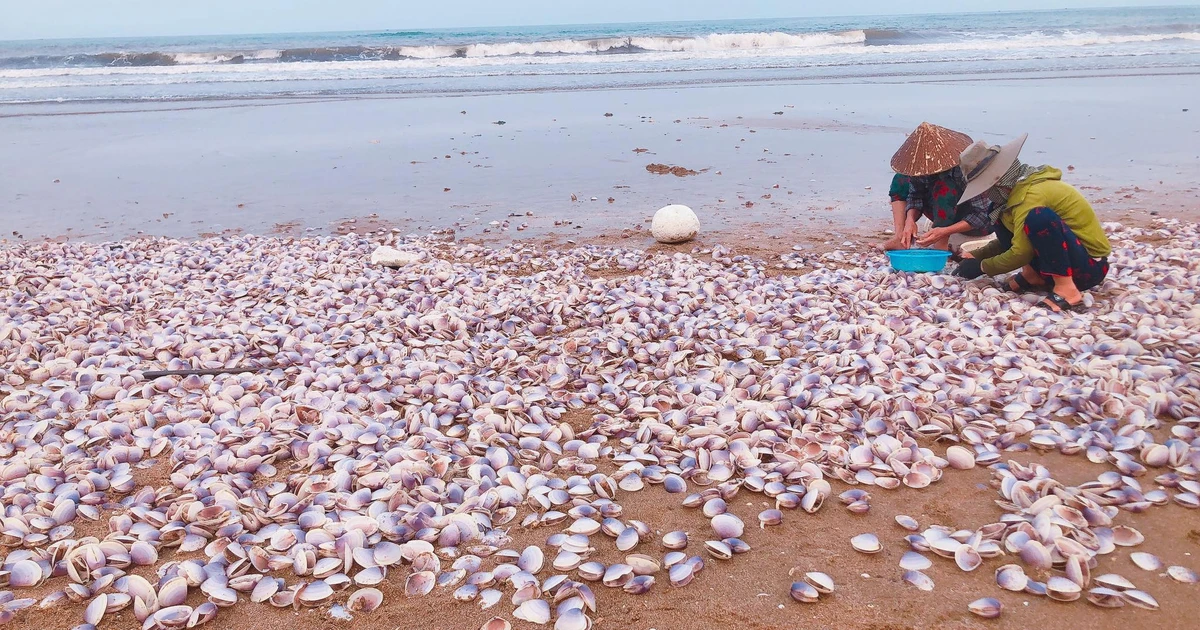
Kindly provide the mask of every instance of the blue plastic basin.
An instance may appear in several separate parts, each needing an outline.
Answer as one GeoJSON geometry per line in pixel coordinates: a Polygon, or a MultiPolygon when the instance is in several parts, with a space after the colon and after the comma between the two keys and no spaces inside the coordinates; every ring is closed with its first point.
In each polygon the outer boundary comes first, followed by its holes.
{"type": "Polygon", "coordinates": [[[951,253],[944,250],[922,249],[887,251],[893,269],[900,271],[917,272],[938,272],[944,269],[951,253]]]}

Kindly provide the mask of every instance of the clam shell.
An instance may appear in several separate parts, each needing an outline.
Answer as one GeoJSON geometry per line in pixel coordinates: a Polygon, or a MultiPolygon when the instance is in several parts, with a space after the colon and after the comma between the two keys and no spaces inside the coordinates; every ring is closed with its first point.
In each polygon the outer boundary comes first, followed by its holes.
{"type": "Polygon", "coordinates": [[[489,588],[479,592],[478,599],[481,609],[485,610],[493,606],[500,601],[503,595],[501,591],[489,588]]]}
{"type": "Polygon", "coordinates": [[[744,524],[739,518],[731,514],[722,513],[711,518],[710,525],[719,538],[740,538],[744,532],[744,524]]]}
{"type": "Polygon", "coordinates": [[[493,617],[484,623],[479,630],[512,630],[511,623],[505,619],[498,617],[493,617]]]}
{"type": "Polygon", "coordinates": [[[733,554],[732,550],[729,545],[721,541],[710,541],[705,541],[705,548],[708,553],[715,558],[722,560],[728,560],[733,554]]]}
{"type": "Polygon", "coordinates": [[[622,563],[618,563],[609,566],[602,577],[602,583],[606,586],[617,588],[622,587],[631,580],[634,575],[632,567],[622,563]]]}
{"type": "Polygon", "coordinates": [[[1154,599],[1150,593],[1146,593],[1145,590],[1128,590],[1120,595],[1131,604],[1140,608],[1146,608],[1147,611],[1158,611],[1158,600],[1154,599]]]}
{"type": "Polygon", "coordinates": [[[599,581],[603,576],[607,568],[603,563],[592,561],[579,565],[578,570],[578,574],[581,579],[592,581],[599,581]]]}
{"type": "Polygon", "coordinates": [[[515,618],[538,625],[544,625],[549,622],[551,615],[549,603],[541,599],[534,599],[523,603],[514,610],[513,615],[515,618]]]}
{"type": "Polygon", "coordinates": [[[108,596],[104,594],[100,594],[93,598],[86,608],[83,616],[84,622],[95,626],[99,624],[104,617],[107,611],[108,601],[108,596]]]}
{"type": "Polygon", "coordinates": [[[818,572],[807,572],[803,579],[823,594],[832,593],[835,589],[835,584],[832,577],[824,573],[818,572]]]}
{"type": "Polygon", "coordinates": [[[655,582],[655,578],[651,575],[637,575],[624,585],[623,590],[627,593],[636,595],[648,592],[655,582]]]}
{"type": "Polygon", "coordinates": [[[1072,556],[1067,559],[1065,570],[1066,577],[1077,584],[1084,589],[1088,588],[1091,580],[1090,575],[1090,569],[1086,563],[1081,560],[1079,556],[1072,556]]]}
{"type": "Polygon", "coordinates": [[[616,540],[616,546],[619,551],[629,551],[638,545],[640,541],[640,537],[638,531],[632,527],[627,527],[619,534],[616,540]]]}
{"type": "Polygon", "coordinates": [[[541,572],[544,566],[545,558],[542,548],[532,545],[525,548],[518,559],[517,565],[523,570],[535,575],[541,572]]]}
{"type": "Polygon", "coordinates": [[[1002,609],[1002,605],[1000,601],[994,598],[981,598],[971,602],[968,606],[968,610],[974,614],[984,618],[992,619],[999,616],[1002,609]]]}
{"type": "Polygon", "coordinates": [[[882,546],[877,537],[873,534],[867,534],[857,535],[851,539],[851,544],[854,549],[862,553],[873,554],[882,551],[882,546]]]}
{"type": "Polygon", "coordinates": [[[204,624],[215,618],[218,609],[217,605],[211,602],[205,602],[200,604],[194,609],[189,617],[187,624],[187,628],[193,628],[204,624]]]}
{"type": "Polygon", "coordinates": [[[1141,532],[1133,528],[1125,526],[1112,527],[1112,540],[1115,545],[1126,547],[1139,545],[1143,543],[1145,539],[1141,532]]]}
{"type": "Polygon", "coordinates": [[[1134,589],[1134,590],[1125,591],[1121,594],[1127,603],[1137,607],[1149,610],[1159,610],[1159,605],[1156,599],[1149,594],[1143,591],[1134,589]]]}
{"type": "Polygon", "coordinates": [[[560,571],[570,571],[578,567],[582,562],[581,556],[575,553],[568,551],[561,551],[556,557],[552,563],[555,570],[560,571]]]}
{"type": "Polygon", "coordinates": [[[1199,580],[1196,572],[1186,567],[1175,565],[1167,568],[1166,573],[1173,579],[1179,582],[1187,584],[1196,584],[1199,580]]]}
{"type": "Polygon", "coordinates": [[[1100,586],[1118,590],[1123,590],[1134,589],[1137,587],[1133,583],[1123,576],[1116,574],[1106,574],[1095,577],[1093,581],[1100,586]]]}
{"type": "Polygon", "coordinates": [[[478,586],[471,584],[464,584],[455,590],[453,594],[454,599],[464,602],[474,601],[479,595],[479,590],[478,586]]]}
{"type": "Polygon", "coordinates": [[[555,623],[554,630],[589,630],[592,626],[592,620],[580,609],[570,609],[561,614],[555,623]]]}
{"type": "Polygon", "coordinates": [[[179,628],[184,626],[190,619],[193,612],[193,608],[185,605],[177,605],[179,606],[164,607],[150,616],[159,626],[167,628],[179,628]]]}
{"type": "Polygon", "coordinates": [[[376,565],[382,567],[386,567],[399,564],[403,558],[403,551],[401,546],[388,541],[382,541],[373,548],[373,559],[376,565]]]}
{"type": "Polygon", "coordinates": [[[420,571],[410,574],[406,579],[404,585],[404,591],[406,596],[413,597],[428,595],[432,590],[436,582],[436,575],[430,571],[420,571]]]}
{"type": "MultiPolygon", "coordinates": [[[[296,595],[296,599],[303,604],[311,606],[316,606],[324,603],[330,599],[334,593],[333,589],[329,584],[322,580],[318,580],[304,586],[296,595]]],[[[431,581],[430,590],[432,589],[432,574],[430,574],[431,581]]]]}
{"type": "Polygon", "coordinates": [[[626,557],[625,562],[632,568],[635,575],[651,575],[661,570],[661,564],[654,558],[648,555],[642,554],[631,554],[626,557]]]}
{"type": "Polygon", "coordinates": [[[40,584],[43,578],[43,571],[41,565],[31,560],[20,560],[13,565],[9,572],[8,582],[11,587],[31,587],[40,584]]]}
{"type": "Polygon", "coordinates": [[[710,499],[703,504],[702,512],[704,516],[711,519],[727,512],[727,503],[722,499],[718,497],[710,499]]]}
{"type": "Polygon", "coordinates": [[[664,489],[669,493],[675,494],[685,492],[687,488],[685,480],[681,477],[674,474],[670,474],[665,477],[662,484],[664,489]]]}
{"type": "Polygon", "coordinates": [[[934,588],[934,581],[921,571],[913,570],[908,570],[903,573],[902,578],[905,582],[917,588],[922,591],[932,591],[934,588]]]}
{"type": "Polygon", "coordinates": [[[168,608],[180,605],[186,600],[188,587],[188,583],[186,578],[180,576],[168,580],[159,590],[157,596],[159,605],[164,608],[168,608]]]}
{"type": "Polygon", "coordinates": [[[908,551],[902,557],[899,565],[902,569],[914,571],[921,571],[932,566],[932,562],[928,558],[921,554],[913,551],[908,551]]]}
{"type": "Polygon", "coordinates": [[[972,571],[979,567],[982,563],[982,559],[979,553],[973,548],[964,544],[955,552],[955,560],[957,567],[966,572],[972,571]]]}
{"type": "Polygon", "coordinates": [[[543,594],[539,585],[536,583],[527,583],[517,588],[512,597],[511,601],[513,605],[518,606],[528,601],[540,598],[543,594]]]}
{"type": "Polygon", "coordinates": [[[996,572],[996,582],[1003,589],[1014,592],[1021,592],[1025,590],[1029,580],[1023,569],[1019,565],[1009,564],[998,568],[996,572]]]}
{"type": "Polygon", "coordinates": [[[1130,554],[1130,559],[1135,565],[1144,570],[1149,571],[1159,571],[1164,567],[1164,563],[1156,556],[1152,554],[1144,552],[1135,552],[1130,554]]]}
{"type": "Polygon", "coordinates": [[[970,450],[962,446],[956,445],[948,448],[946,452],[946,459],[953,468],[961,470],[967,470],[975,467],[976,461],[974,453],[970,450]]]}
{"type": "Polygon", "coordinates": [[[351,594],[347,600],[346,604],[346,608],[351,611],[372,612],[382,604],[383,598],[382,592],[374,588],[362,588],[351,594]]]}
{"type": "Polygon", "coordinates": [[[573,522],[566,531],[572,534],[578,534],[590,536],[600,531],[602,524],[590,518],[582,518],[573,522]]]}
{"type": "Polygon", "coordinates": [[[1052,599],[1065,602],[1074,601],[1080,598],[1082,592],[1082,588],[1074,582],[1066,578],[1058,576],[1051,576],[1046,583],[1046,595],[1052,599]]]}
{"type": "Polygon", "coordinates": [[[678,550],[686,548],[688,544],[688,535],[682,531],[673,531],[663,535],[662,544],[665,549],[678,550]]]}
{"type": "Polygon", "coordinates": [[[1050,569],[1053,563],[1050,551],[1038,541],[1030,540],[1020,550],[1019,556],[1024,563],[1031,567],[1041,569],[1050,569]]]}
{"type": "Polygon", "coordinates": [[[749,552],[751,549],[750,545],[742,540],[737,538],[727,538],[722,540],[722,542],[729,546],[734,555],[749,552]]]}
{"type": "Polygon", "coordinates": [[[1086,598],[1088,602],[1099,607],[1106,608],[1118,608],[1125,605],[1126,601],[1121,592],[1116,590],[1103,587],[1098,587],[1088,591],[1086,598]]]}
{"type": "Polygon", "coordinates": [[[693,568],[690,564],[684,563],[680,563],[670,567],[668,575],[672,586],[677,587],[681,587],[685,586],[691,582],[694,576],[693,568]]]}
{"type": "Polygon", "coordinates": [[[807,582],[801,581],[793,583],[790,589],[790,595],[796,601],[804,603],[813,603],[819,600],[820,593],[817,588],[807,582]]]}

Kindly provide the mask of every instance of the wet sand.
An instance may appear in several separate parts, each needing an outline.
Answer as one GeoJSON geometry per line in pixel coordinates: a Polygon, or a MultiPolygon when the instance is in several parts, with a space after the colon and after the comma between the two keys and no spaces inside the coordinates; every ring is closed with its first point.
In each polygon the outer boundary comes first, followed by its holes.
{"type": "Polygon", "coordinates": [[[887,159],[909,131],[924,119],[997,141],[1029,131],[1025,160],[1059,166],[1112,219],[1120,212],[1165,214],[1195,220],[1200,178],[1199,76],[1041,78],[905,83],[880,80],[474,96],[198,103],[185,106],[90,105],[0,108],[0,166],[6,238],[79,237],[102,240],[145,234],[183,237],[230,232],[303,234],[334,231],[344,220],[377,217],[402,233],[453,228],[462,238],[543,236],[550,233],[590,236],[643,227],[655,208],[681,202],[697,210],[708,233],[757,227],[776,235],[804,232],[889,225],[887,159]],[[698,171],[686,177],[649,172],[652,163],[698,171]]]}

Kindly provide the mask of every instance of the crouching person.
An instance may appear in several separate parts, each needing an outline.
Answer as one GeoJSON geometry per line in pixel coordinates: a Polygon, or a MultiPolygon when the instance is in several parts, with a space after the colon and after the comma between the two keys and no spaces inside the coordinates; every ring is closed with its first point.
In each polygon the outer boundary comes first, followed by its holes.
{"type": "Polygon", "coordinates": [[[968,181],[963,201],[983,196],[994,203],[996,240],[976,251],[959,265],[955,275],[972,279],[984,274],[996,276],[1020,269],[1005,285],[1013,291],[1046,291],[1048,295],[1040,304],[1054,311],[1084,311],[1082,292],[1101,284],[1109,272],[1110,243],[1090,204],[1077,189],[1061,181],[1061,170],[1046,166],[1033,167],[1018,160],[1026,134],[1006,145],[989,147],[983,142],[974,143],[962,154],[961,167],[968,181]]]}

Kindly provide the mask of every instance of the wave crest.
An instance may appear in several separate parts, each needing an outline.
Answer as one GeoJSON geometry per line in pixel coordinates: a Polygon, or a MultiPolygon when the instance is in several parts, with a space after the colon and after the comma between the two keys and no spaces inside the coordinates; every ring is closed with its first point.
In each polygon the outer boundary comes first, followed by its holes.
{"type": "Polygon", "coordinates": [[[694,37],[650,36],[454,44],[404,45],[352,45],[216,52],[113,52],[0,58],[0,78],[38,73],[84,72],[108,68],[123,69],[179,66],[181,72],[216,65],[249,64],[280,64],[379,61],[427,61],[474,59],[482,63],[502,63],[505,58],[544,58],[657,53],[662,54],[678,53],[697,57],[734,56],[759,53],[769,56],[800,56],[877,51],[888,54],[1024,49],[1032,47],[1076,47],[1160,42],[1170,40],[1200,41],[1200,32],[1174,29],[1148,33],[1102,33],[1091,31],[1026,32],[1015,34],[958,33],[951,36],[898,30],[870,29],[793,34],[782,32],[758,32],[715,34],[694,37]]]}

